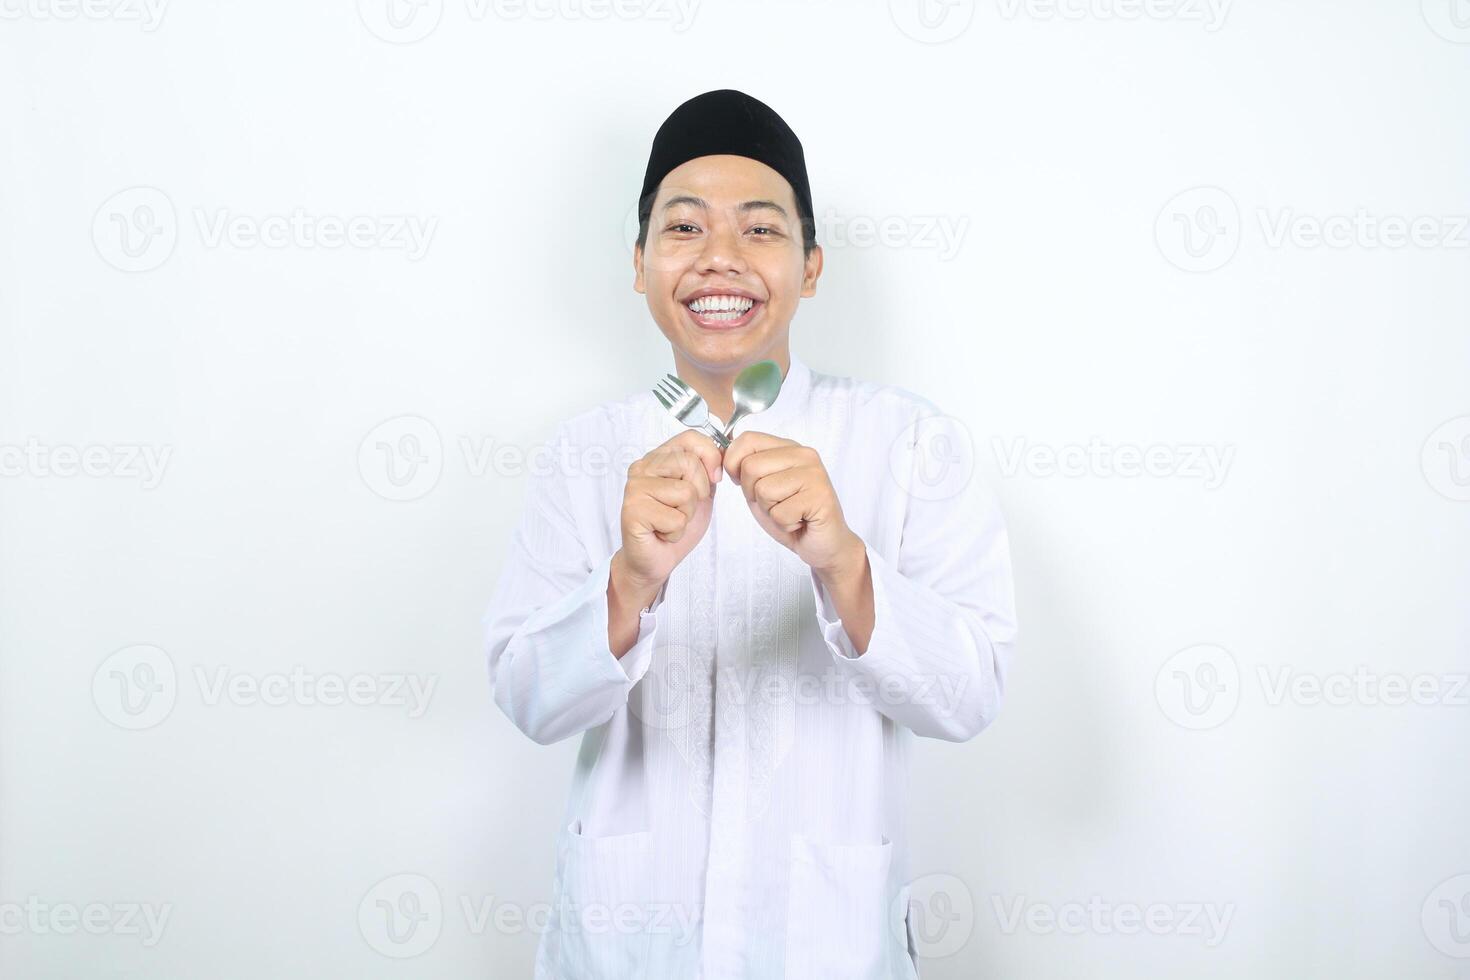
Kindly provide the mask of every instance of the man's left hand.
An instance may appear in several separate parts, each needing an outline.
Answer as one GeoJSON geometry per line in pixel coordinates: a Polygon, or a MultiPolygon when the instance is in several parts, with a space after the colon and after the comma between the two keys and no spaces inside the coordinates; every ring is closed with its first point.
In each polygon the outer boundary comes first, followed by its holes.
{"type": "Polygon", "coordinates": [[[823,578],[863,569],[866,563],[864,542],[848,527],[828,473],[816,449],[757,430],[739,434],[723,454],[723,468],[741,487],[754,517],[770,536],[796,554],[823,578]]]}

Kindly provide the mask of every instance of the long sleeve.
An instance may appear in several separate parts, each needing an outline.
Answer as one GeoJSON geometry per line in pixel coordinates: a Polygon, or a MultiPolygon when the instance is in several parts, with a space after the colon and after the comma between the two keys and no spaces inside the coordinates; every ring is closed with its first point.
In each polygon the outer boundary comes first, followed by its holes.
{"type": "Polygon", "coordinates": [[[539,744],[549,744],[607,722],[627,700],[630,691],[649,668],[663,590],[640,615],[638,637],[633,647],[619,659],[611,653],[608,638],[607,588],[612,555],[593,561],[577,532],[566,477],[556,472],[530,477],[524,513],[513,538],[494,596],[483,619],[490,676],[496,703],[519,729],[539,744]]]}
{"type": "MultiPolygon", "coordinates": [[[[874,626],[867,649],[859,656],[816,573],[811,573],[818,623],[834,660],[851,676],[863,680],[876,709],[921,736],[964,742],[984,729],[997,716],[1016,631],[1007,531],[995,500],[972,471],[963,486],[950,495],[909,494],[897,559],[892,562],[866,544],[874,597],[874,626]]],[[[919,487],[922,474],[916,469],[910,487],[919,487]]]]}

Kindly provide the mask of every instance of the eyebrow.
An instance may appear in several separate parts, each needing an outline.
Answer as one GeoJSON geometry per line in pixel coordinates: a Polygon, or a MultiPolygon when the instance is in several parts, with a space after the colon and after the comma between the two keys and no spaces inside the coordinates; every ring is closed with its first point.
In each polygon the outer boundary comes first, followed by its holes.
{"type": "MultiPolygon", "coordinates": [[[[743,214],[757,210],[773,210],[778,213],[784,218],[790,218],[785,208],[773,201],[767,200],[751,200],[738,205],[736,210],[743,214]]],[[[681,195],[672,198],[665,203],[661,210],[666,211],[678,205],[688,205],[698,208],[709,210],[709,204],[703,199],[695,196],[681,195]]]]}

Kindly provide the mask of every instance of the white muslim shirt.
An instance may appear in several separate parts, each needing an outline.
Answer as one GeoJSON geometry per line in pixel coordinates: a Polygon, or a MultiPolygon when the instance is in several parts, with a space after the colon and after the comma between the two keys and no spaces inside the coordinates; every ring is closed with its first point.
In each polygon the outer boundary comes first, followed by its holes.
{"type": "Polygon", "coordinates": [[[484,622],[494,700],[519,729],[539,744],[581,738],[567,808],[557,832],[552,910],[536,954],[536,979],[872,980],[916,977],[908,898],[906,827],[909,757],[914,735],[963,742],[990,724],[999,706],[1016,633],[1007,537],[1000,511],[973,466],[973,443],[965,426],[906,389],[816,373],[794,354],[774,406],[738,424],[816,448],[827,469],[849,527],[866,542],[876,618],[868,649],[858,656],[815,573],[757,524],[738,484],[727,475],[716,486],[711,524],[642,615],[636,644],[620,659],[609,651],[606,591],[611,557],[620,545],[623,490],[631,463],[684,429],[648,392],[600,405],[561,424],[549,444],[557,463],[528,478],[526,505],[484,622]]]}

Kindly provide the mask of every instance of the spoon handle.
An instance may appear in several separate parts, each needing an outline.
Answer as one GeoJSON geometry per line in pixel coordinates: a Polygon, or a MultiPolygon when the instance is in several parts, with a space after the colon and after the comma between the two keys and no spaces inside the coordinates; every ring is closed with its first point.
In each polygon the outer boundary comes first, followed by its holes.
{"type": "Polygon", "coordinates": [[[748,414],[743,407],[735,407],[729,422],[724,428],[723,433],[727,447],[732,438],[732,434],[734,426],[744,415],[748,414]]]}

